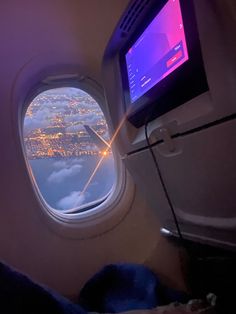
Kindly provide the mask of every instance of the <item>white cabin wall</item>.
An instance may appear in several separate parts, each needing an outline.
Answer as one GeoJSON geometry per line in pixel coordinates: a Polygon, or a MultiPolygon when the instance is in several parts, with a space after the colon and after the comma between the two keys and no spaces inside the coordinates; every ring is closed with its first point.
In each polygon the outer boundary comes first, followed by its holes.
{"type": "Polygon", "coordinates": [[[128,3],[128,0],[111,1],[107,0],[87,0],[85,1],[49,0],[36,1],[26,0],[19,1],[15,0],[2,1],[0,5],[0,10],[1,64],[1,71],[3,71],[2,64],[9,72],[9,67],[14,68],[14,73],[27,62],[33,58],[42,55],[47,55],[47,58],[52,60],[59,55],[64,56],[64,61],[70,63],[69,56],[73,53],[76,55],[78,64],[86,64],[87,72],[92,73],[95,78],[99,78],[100,72],[100,65],[106,43],[112,32],[118,19],[128,3]]]}
{"type": "MultiPolygon", "coordinates": [[[[155,212],[146,206],[145,201],[137,194],[131,210],[119,225],[112,230],[94,238],[81,240],[68,238],[57,234],[49,228],[39,213],[41,209],[37,203],[24,171],[17,167],[17,153],[1,167],[1,172],[6,177],[4,193],[1,199],[1,213],[0,228],[1,232],[0,243],[0,249],[1,259],[29,275],[35,280],[55,289],[66,296],[75,297],[85,281],[105,264],[117,262],[130,262],[141,263],[146,262],[151,265],[153,269],[173,281],[180,278],[177,260],[178,252],[162,241],[159,234],[158,219],[155,212]],[[155,265],[152,261],[153,253],[155,256],[155,265]]],[[[8,153],[14,154],[14,149],[9,145],[8,153]]]]}
{"type": "Polygon", "coordinates": [[[161,240],[159,233],[159,224],[155,209],[149,208],[139,192],[136,192],[132,207],[120,224],[110,231],[90,239],[82,239],[70,238],[57,233],[46,223],[41,214],[42,209],[35,194],[27,170],[17,133],[19,129],[16,112],[25,95],[30,92],[31,82],[38,79],[34,77],[34,71],[39,73],[42,68],[58,67],[68,64],[75,64],[79,66],[82,74],[87,74],[100,81],[100,64],[105,45],[120,15],[127,4],[127,0],[110,1],[106,0],[72,1],[63,0],[37,1],[24,0],[24,1],[11,0],[0,3],[0,29],[1,45],[0,56],[1,64],[0,79],[1,83],[0,92],[0,145],[1,149],[0,162],[0,259],[29,275],[35,280],[47,285],[65,295],[73,298],[87,279],[105,264],[124,261],[141,263],[147,262],[167,277],[177,278],[178,258],[178,252],[161,240]],[[22,71],[26,66],[29,85],[26,81],[22,86],[22,93],[15,94],[15,89],[21,76],[22,71]],[[32,69],[27,66],[32,63],[32,69]],[[168,259],[172,263],[165,263],[168,259]]]}
{"type": "Polygon", "coordinates": [[[178,251],[173,248],[160,238],[159,229],[159,222],[155,209],[149,208],[140,193],[136,191],[135,199],[130,210],[127,209],[127,214],[119,224],[110,231],[92,238],[82,240],[65,236],[61,233],[56,233],[45,220],[41,213],[42,209],[39,203],[32,186],[23,156],[23,152],[16,138],[16,127],[13,122],[13,110],[11,93],[12,87],[9,80],[4,80],[4,91],[1,95],[2,104],[0,108],[1,121],[0,126],[0,144],[2,148],[0,163],[1,182],[0,231],[0,259],[30,276],[35,280],[48,286],[71,298],[77,295],[82,286],[95,272],[107,263],[124,262],[146,263],[156,271],[179,287],[183,287],[183,283],[179,285],[181,276],[178,261],[178,251]]]}

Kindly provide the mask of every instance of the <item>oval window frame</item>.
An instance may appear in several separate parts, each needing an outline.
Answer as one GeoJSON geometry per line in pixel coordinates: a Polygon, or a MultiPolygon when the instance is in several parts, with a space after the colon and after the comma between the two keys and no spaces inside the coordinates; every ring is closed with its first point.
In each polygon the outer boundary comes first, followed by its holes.
{"type": "MultiPolygon", "coordinates": [[[[96,237],[112,230],[121,223],[132,207],[135,193],[135,187],[132,179],[122,164],[121,158],[115,148],[112,149],[116,167],[117,179],[109,195],[101,202],[95,202],[94,207],[87,211],[71,214],[63,213],[50,207],[44,200],[39,190],[26,155],[23,134],[23,126],[25,114],[28,107],[32,100],[44,91],[55,88],[64,87],[73,87],[81,89],[93,97],[100,107],[110,128],[111,122],[108,112],[109,112],[102,89],[96,81],[88,77],[76,75],[74,74],[72,79],[70,75],[50,76],[42,80],[31,89],[29,93],[25,95],[24,99],[17,109],[17,116],[14,120],[18,120],[18,134],[25,165],[28,171],[28,177],[31,183],[38,204],[41,209],[40,216],[47,224],[49,228],[61,236],[79,239],[86,239],[96,237]]],[[[21,86],[24,81],[18,79],[14,87],[13,100],[13,104],[17,102],[17,95],[21,86]]]]}

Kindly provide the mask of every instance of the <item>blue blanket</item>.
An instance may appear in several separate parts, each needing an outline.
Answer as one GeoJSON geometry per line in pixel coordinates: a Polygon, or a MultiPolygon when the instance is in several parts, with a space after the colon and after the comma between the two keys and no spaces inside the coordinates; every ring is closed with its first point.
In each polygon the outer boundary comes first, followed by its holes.
{"type": "Polygon", "coordinates": [[[156,276],[148,269],[142,265],[130,264],[123,264],[109,265],[104,268],[91,279],[87,283],[81,291],[78,304],[73,303],[56,293],[35,283],[27,277],[5,265],[0,262],[0,313],[5,314],[85,314],[89,311],[118,313],[117,312],[139,309],[149,309],[160,305],[164,305],[174,301],[185,301],[185,295],[181,294],[162,285],[156,276]]]}
{"type": "Polygon", "coordinates": [[[168,304],[172,302],[179,302],[186,303],[190,298],[185,294],[169,288],[163,285],[155,274],[145,266],[136,264],[116,264],[106,266],[88,281],[82,290],[79,297],[79,304],[88,311],[115,313],[137,309],[149,309],[168,304]]]}
{"type": "Polygon", "coordinates": [[[63,297],[52,291],[37,284],[33,282],[27,277],[13,270],[4,264],[0,263],[0,313],[3,314],[73,314],[86,314],[86,312],[78,305],[72,303],[63,297]]]}

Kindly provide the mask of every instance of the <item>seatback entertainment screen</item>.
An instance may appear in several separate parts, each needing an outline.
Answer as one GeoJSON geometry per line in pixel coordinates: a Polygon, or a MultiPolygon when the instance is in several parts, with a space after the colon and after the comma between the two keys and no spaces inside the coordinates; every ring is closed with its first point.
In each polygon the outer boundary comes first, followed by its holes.
{"type": "Polygon", "coordinates": [[[132,46],[130,47],[125,55],[125,60],[127,69],[129,86],[130,102],[133,103],[164,78],[174,71],[189,59],[183,22],[180,4],[180,0],[168,0],[166,4],[132,46]]]}

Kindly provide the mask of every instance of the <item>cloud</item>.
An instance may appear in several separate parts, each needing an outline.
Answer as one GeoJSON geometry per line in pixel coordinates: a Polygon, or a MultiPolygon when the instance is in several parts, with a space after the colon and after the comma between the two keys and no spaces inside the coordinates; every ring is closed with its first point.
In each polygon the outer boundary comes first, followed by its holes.
{"type": "Polygon", "coordinates": [[[85,131],[84,127],[82,126],[84,125],[79,124],[77,125],[73,125],[66,128],[66,132],[73,133],[81,131],[85,131]]]}
{"type": "Polygon", "coordinates": [[[67,168],[68,166],[68,164],[66,160],[60,160],[53,163],[53,165],[54,168],[59,168],[59,169],[63,168],[67,168]]]}
{"type": "Polygon", "coordinates": [[[84,159],[82,158],[72,158],[74,159],[70,159],[60,160],[53,163],[53,167],[57,169],[68,168],[76,164],[82,165],[80,164],[84,163],[84,159]]]}
{"type": "Polygon", "coordinates": [[[60,200],[59,201],[57,204],[57,205],[59,208],[64,210],[69,209],[75,208],[83,204],[85,200],[86,196],[83,192],[83,194],[81,194],[81,191],[74,191],[60,200]]]}
{"type": "Polygon", "coordinates": [[[66,123],[71,122],[76,122],[80,120],[81,120],[82,115],[80,114],[73,114],[75,115],[70,115],[66,117],[65,118],[65,122],[68,122],[66,123]]]}
{"type": "Polygon", "coordinates": [[[106,130],[102,137],[103,137],[104,140],[109,141],[110,140],[110,136],[109,135],[108,130],[106,130]]]}
{"type": "Polygon", "coordinates": [[[86,114],[81,117],[84,123],[86,124],[90,124],[92,125],[97,123],[101,120],[103,116],[102,113],[98,115],[94,113],[89,113],[91,114],[86,114]]]}
{"type": "Polygon", "coordinates": [[[99,151],[99,149],[96,144],[92,144],[90,145],[86,145],[85,148],[86,150],[91,151],[89,150],[94,151],[99,151]]]}
{"type": "Polygon", "coordinates": [[[77,174],[81,171],[82,165],[78,164],[75,164],[70,167],[61,169],[57,171],[53,171],[49,176],[47,179],[48,182],[53,183],[60,183],[66,179],[67,178],[73,176],[77,174]]]}
{"type": "Polygon", "coordinates": [[[38,128],[44,128],[50,125],[50,121],[51,113],[49,109],[47,108],[43,108],[45,109],[39,110],[32,115],[34,116],[26,116],[24,120],[24,128],[26,131],[30,131],[35,129],[38,128]]]}
{"type": "Polygon", "coordinates": [[[75,88],[58,88],[56,89],[49,90],[38,95],[31,104],[32,106],[32,110],[30,114],[25,116],[24,123],[24,130],[25,134],[29,133],[34,130],[40,128],[46,128],[55,124],[52,121],[55,117],[60,116],[64,118],[67,125],[71,125],[66,128],[66,132],[76,132],[84,130],[83,125],[86,124],[93,126],[103,120],[103,115],[99,105],[94,101],[90,97],[87,93],[75,88]],[[74,114],[66,112],[70,109],[69,105],[71,101],[76,102],[78,107],[81,111],[74,114]],[[72,125],[79,122],[80,124],[72,125]],[[81,109],[87,109],[84,111],[81,109]]]}
{"type": "Polygon", "coordinates": [[[44,106],[43,108],[39,108],[36,112],[34,112],[32,116],[30,116],[26,115],[24,121],[24,130],[26,133],[34,130],[38,128],[45,128],[51,126],[52,124],[51,120],[57,116],[58,114],[58,112],[54,112],[52,108],[44,106]]]}
{"type": "Polygon", "coordinates": [[[75,159],[71,159],[69,160],[71,165],[76,164],[81,164],[85,162],[85,159],[83,158],[73,158],[75,159]]]}
{"type": "Polygon", "coordinates": [[[66,109],[67,102],[59,102],[61,103],[56,103],[52,105],[52,103],[48,104],[47,107],[53,112],[51,113],[62,114],[60,115],[64,114],[67,108],[66,109]]]}
{"type": "Polygon", "coordinates": [[[47,95],[45,96],[52,95],[62,95],[60,96],[68,95],[68,97],[76,96],[77,97],[83,97],[87,95],[89,95],[84,91],[74,87],[60,87],[58,88],[50,89],[40,94],[43,95],[47,95]]]}
{"type": "MultiPolygon", "coordinates": [[[[80,114],[80,113],[69,116],[66,117],[65,120],[67,123],[70,122],[79,122],[82,124],[95,124],[99,122],[99,121],[103,119],[103,115],[100,109],[98,109],[97,112],[88,113],[80,114]]],[[[88,110],[88,107],[85,108],[88,110]]]]}

